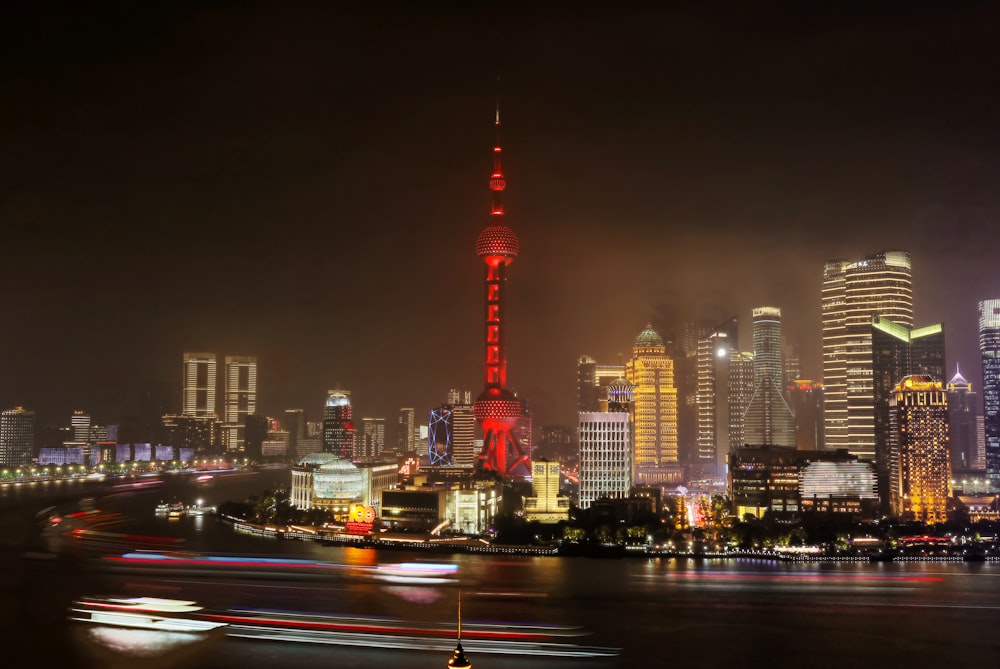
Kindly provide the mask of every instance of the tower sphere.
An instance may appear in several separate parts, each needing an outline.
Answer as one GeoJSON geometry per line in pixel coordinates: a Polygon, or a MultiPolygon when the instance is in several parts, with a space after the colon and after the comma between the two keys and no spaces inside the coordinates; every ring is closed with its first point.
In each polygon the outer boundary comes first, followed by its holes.
{"type": "Polygon", "coordinates": [[[501,257],[506,259],[506,264],[510,264],[519,253],[519,243],[516,235],[511,229],[501,224],[493,224],[484,229],[480,234],[476,242],[476,252],[479,257],[501,257]]]}

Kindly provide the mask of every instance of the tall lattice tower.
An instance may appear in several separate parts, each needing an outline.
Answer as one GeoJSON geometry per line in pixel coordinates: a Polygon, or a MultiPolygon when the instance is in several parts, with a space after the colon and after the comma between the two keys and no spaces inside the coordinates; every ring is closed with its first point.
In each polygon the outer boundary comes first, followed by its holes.
{"type": "Polygon", "coordinates": [[[485,338],[485,388],[474,404],[474,413],[484,432],[483,448],[479,456],[483,468],[507,477],[530,474],[530,460],[519,444],[512,431],[521,415],[521,403],[506,387],[506,365],[504,331],[504,303],[503,294],[508,268],[519,253],[519,240],[512,230],[503,224],[504,214],[501,197],[506,185],[501,166],[500,117],[498,102],[496,113],[496,143],[493,149],[494,165],[488,184],[492,193],[491,222],[480,234],[476,243],[476,253],[486,263],[485,338]]]}

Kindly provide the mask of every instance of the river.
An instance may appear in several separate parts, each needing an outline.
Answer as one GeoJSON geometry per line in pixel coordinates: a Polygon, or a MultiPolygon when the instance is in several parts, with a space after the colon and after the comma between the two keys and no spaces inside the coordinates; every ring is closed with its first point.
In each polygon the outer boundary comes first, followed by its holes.
{"type": "MultiPolygon", "coordinates": [[[[293,568],[271,571],[222,570],[208,573],[182,570],[109,569],[95,558],[48,558],[36,545],[4,551],[3,623],[19,652],[29,652],[44,666],[97,666],[72,638],[64,619],[66,600],[84,594],[142,594],[195,600],[213,609],[244,608],[374,617],[414,623],[455,622],[459,590],[466,625],[543,626],[580,633],[558,641],[567,647],[594,647],[611,651],[606,656],[574,659],[485,652],[479,642],[468,641],[467,652],[475,667],[630,667],[634,665],[700,667],[990,667],[1000,665],[1000,563],[809,563],[633,557],[621,559],[429,554],[339,547],[242,535],[211,517],[164,518],[152,511],[160,498],[201,499],[208,505],[259,493],[288,475],[274,470],[247,477],[218,477],[205,489],[177,479],[152,489],[91,491],[100,507],[132,518],[129,532],[180,540],[184,550],[200,553],[293,557],[346,568],[322,577],[293,568]],[[384,581],[357,574],[407,561],[443,563],[455,571],[438,583],[384,581]]],[[[230,637],[171,667],[443,667],[449,655],[444,651],[392,649],[375,637],[367,648],[230,637]]],[[[14,517],[10,509],[44,508],[54,496],[36,492],[4,497],[7,523],[14,517]]],[[[152,669],[150,661],[132,665],[152,669]]]]}

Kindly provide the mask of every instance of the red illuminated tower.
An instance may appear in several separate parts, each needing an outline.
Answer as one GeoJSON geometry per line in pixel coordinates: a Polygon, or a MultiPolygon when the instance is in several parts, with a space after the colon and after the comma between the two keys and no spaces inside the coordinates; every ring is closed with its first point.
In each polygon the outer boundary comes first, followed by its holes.
{"type": "Polygon", "coordinates": [[[519,242],[513,231],[503,224],[502,194],[506,185],[501,167],[500,120],[498,103],[496,114],[497,141],[493,149],[494,167],[489,182],[492,193],[491,224],[480,233],[476,243],[476,253],[486,264],[485,363],[485,388],[474,404],[474,413],[484,432],[484,445],[479,457],[484,469],[493,471],[504,477],[528,474],[530,470],[530,460],[523,451],[512,431],[521,415],[521,404],[506,387],[506,364],[504,334],[503,292],[508,268],[518,254],[519,242]]]}

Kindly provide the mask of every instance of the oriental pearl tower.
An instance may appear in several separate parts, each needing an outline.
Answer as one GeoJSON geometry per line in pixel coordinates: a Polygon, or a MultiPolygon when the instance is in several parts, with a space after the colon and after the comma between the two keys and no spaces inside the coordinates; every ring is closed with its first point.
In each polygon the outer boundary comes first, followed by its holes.
{"type": "Polygon", "coordinates": [[[500,117],[498,102],[496,113],[496,143],[493,149],[494,165],[489,181],[492,198],[490,225],[481,232],[476,242],[476,253],[486,263],[485,338],[485,388],[474,403],[474,414],[483,431],[484,441],[479,459],[483,468],[495,472],[505,478],[530,473],[530,462],[511,430],[521,416],[521,403],[506,387],[506,367],[504,325],[504,290],[508,268],[519,253],[519,242],[514,232],[504,224],[504,212],[501,197],[506,185],[501,166],[500,117]]]}

